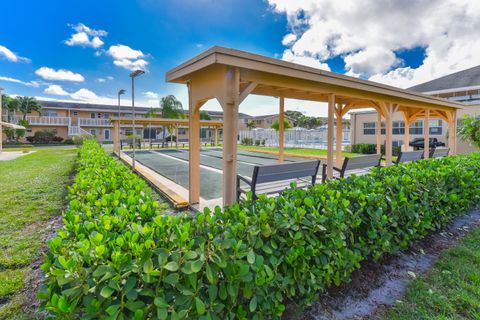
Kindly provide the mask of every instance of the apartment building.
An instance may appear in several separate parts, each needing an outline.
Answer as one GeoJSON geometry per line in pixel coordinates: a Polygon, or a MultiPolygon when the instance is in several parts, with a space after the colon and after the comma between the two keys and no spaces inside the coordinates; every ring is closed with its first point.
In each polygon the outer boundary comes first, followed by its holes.
{"type": "MultiPolygon", "coordinates": [[[[277,114],[270,114],[266,115],[263,115],[250,117],[247,121],[253,121],[255,125],[256,128],[262,128],[266,129],[271,128],[272,124],[279,121],[279,115],[277,114]]],[[[289,117],[286,115],[283,117],[293,125],[293,119],[289,117]]]]}
{"type": "MultiPolygon", "coordinates": [[[[70,138],[76,135],[87,134],[94,135],[99,142],[112,141],[113,127],[110,118],[115,117],[119,115],[123,117],[132,117],[132,106],[117,106],[109,105],[53,101],[40,101],[39,102],[42,107],[41,113],[33,112],[26,115],[26,119],[30,124],[25,137],[32,136],[39,130],[49,129],[54,131],[56,135],[65,139],[70,138]]],[[[257,117],[253,117],[244,113],[239,113],[239,130],[246,130],[248,121],[252,119],[257,119],[259,126],[264,125],[270,127],[273,120],[278,119],[278,116],[270,115],[257,117]]],[[[146,139],[162,139],[163,135],[163,128],[160,126],[136,126],[135,132],[138,136],[142,136],[146,139]]],[[[20,112],[10,113],[3,109],[2,120],[16,124],[24,117],[20,112]]],[[[214,129],[206,127],[201,129],[201,140],[207,142],[213,140],[214,136],[214,129]]],[[[188,141],[188,127],[179,127],[178,132],[178,141],[188,141]]],[[[131,125],[122,125],[120,129],[121,139],[133,133],[133,129],[131,125]]],[[[136,117],[143,118],[150,109],[149,107],[135,107],[136,117]]],[[[223,112],[219,111],[208,111],[208,114],[212,120],[223,120],[223,112]]],[[[222,136],[222,129],[219,129],[219,140],[222,136]]],[[[6,140],[5,134],[3,134],[1,139],[6,140]]],[[[171,134],[167,131],[166,135],[171,134]]]]}
{"type": "MultiPolygon", "coordinates": [[[[458,72],[411,87],[410,90],[426,94],[464,103],[465,107],[457,112],[458,125],[460,125],[463,117],[467,114],[474,116],[480,116],[480,65],[472,68],[458,72]]],[[[377,114],[375,110],[370,111],[359,111],[350,113],[351,119],[351,134],[352,144],[363,143],[375,144],[377,131],[377,114]]],[[[405,123],[401,114],[396,112],[392,119],[392,140],[394,145],[401,146],[404,142],[404,138],[405,130],[409,130],[411,141],[415,138],[423,138],[424,128],[424,120],[419,120],[411,124],[410,128],[405,128],[405,123]]],[[[435,118],[431,118],[429,122],[429,130],[430,138],[437,138],[437,140],[446,143],[448,135],[447,123],[441,119],[435,118]]],[[[457,145],[457,153],[468,153],[475,150],[469,143],[458,138],[457,145]]],[[[385,122],[381,126],[382,141],[385,142],[385,122]]]]}

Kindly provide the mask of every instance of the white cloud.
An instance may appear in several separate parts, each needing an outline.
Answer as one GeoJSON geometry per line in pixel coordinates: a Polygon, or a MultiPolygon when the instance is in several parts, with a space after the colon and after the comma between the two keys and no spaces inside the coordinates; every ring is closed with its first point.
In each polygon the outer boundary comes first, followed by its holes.
{"type": "Polygon", "coordinates": [[[287,46],[291,44],[297,40],[297,36],[291,32],[283,37],[282,44],[285,46],[287,46]]]}
{"type": "Polygon", "coordinates": [[[404,87],[414,85],[425,81],[480,64],[480,38],[475,36],[480,28],[480,1],[461,0],[403,1],[359,0],[299,0],[295,1],[275,0],[268,0],[274,11],[281,13],[286,13],[289,31],[282,41],[288,48],[284,53],[284,59],[291,61],[308,58],[324,63],[329,59],[336,57],[344,58],[346,73],[353,75],[361,75],[370,79],[404,87]],[[399,57],[399,52],[421,47],[425,49],[425,56],[419,67],[406,67],[399,57]]]}
{"type": "Polygon", "coordinates": [[[82,82],[84,81],[84,77],[80,74],[79,73],[75,73],[71,71],[63,69],[56,70],[48,67],[41,67],[35,71],[36,74],[46,80],[69,81],[78,82],[82,82]]]}
{"type": "Polygon", "coordinates": [[[104,43],[100,38],[107,36],[107,32],[103,30],[98,30],[92,29],[81,23],[75,25],[69,25],[77,33],[72,34],[70,38],[64,42],[70,46],[76,46],[91,47],[96,49],[101,47],[104,43]]]}
{"type": "Polygon", "coordinates": [[[311,67],[325,70],[330,71],[328,64],[320,62],[319,60],[314,58],[314,57],[302,55],[296,55],[290,50],[288,49],[284,51],[282,59],[286,61],[293,62],[299,64],[305,65],[311,67]]]}
{"type": "Polygon", "coordinates": [[[0,81],[4,81],[9,82],[16,83],[24,85],[31,87],[39,87],[40,85],[41,84],[37,81],[30,81],[28,82],[13,78],[10,77],[0,76],[0,81]]]}
{"type": "Polygon", "coordinates": [[[145,70],[149,62],[144,59],[148,56],[141,51],[133,49],[125,45],[119,45],[111,45],[106,53],[114,59],[113,63],[117,66],[127,69],[132,71],[138,69],[145,70]]]}
{"type": "Polygon", "coordinates": [[[44,90],[44,94],[45,93],[52,95],[66,96],[70,94],[64,90],[60,85],[50,85],[44,90]]]}
{"type": "Polygon", "coordinates": [[[144,94],[147,98],[154,99],[158,99],[159,97],[158,93],[157,93],[150,91],[146,91],[148,92],[144,92],[144,94]]]}
{"type": "Polygon", "coordinates": [[[12,62],[30,62],[30,59],[23,57],[20,56],[16,54],[6,47],[1,45],[0,46],[0,57],[2,56],[6,58],[8,60],[12,62]]]}

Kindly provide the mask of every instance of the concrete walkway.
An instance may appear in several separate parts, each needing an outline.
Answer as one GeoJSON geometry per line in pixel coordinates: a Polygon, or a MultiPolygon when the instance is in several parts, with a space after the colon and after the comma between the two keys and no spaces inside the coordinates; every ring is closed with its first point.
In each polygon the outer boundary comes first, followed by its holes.
{"type": "Polygon", "coordinates": [[[15,159],[22,156],[27,155],[36,151],[30,151],[25,153],[21,151],[3,151],[1,152],[0,153],[0,161],[6,161],[15,159]]]}

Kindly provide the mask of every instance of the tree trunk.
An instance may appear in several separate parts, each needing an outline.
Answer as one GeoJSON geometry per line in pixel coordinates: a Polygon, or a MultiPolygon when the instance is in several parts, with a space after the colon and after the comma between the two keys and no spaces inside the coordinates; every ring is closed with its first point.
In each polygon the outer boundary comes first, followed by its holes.
{"type": "Polygon", "coordinates": [[[162,144],[162,148],[166,147],[165,146],[166,131],[166,127],[164,125],[163,128],[163,135],[162,144]]]}

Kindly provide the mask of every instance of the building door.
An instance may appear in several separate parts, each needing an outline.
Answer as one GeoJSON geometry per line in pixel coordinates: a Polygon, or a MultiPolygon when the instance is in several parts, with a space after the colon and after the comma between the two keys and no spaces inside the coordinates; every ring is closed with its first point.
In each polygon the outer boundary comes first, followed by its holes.
{"type": "Polygon", "coordinates": [[[104,132],[104,139],[106,140],[110,140],[110,130],[108,129],[107,128],[104,132]]]}

